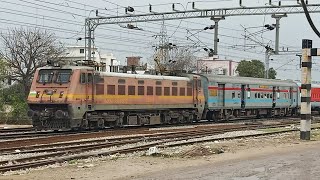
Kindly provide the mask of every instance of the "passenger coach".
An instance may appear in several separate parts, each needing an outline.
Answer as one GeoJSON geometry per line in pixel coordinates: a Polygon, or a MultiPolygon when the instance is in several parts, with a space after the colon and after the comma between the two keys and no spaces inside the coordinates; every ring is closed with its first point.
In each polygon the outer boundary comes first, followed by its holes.
{"type": "Polygon", "coordinates": [[[296,114],[298,109],[299,90],[297,85],[295,82],[288,80],[276,80],[255,78],[241,77],[215,76],[206,75],[203,82],[206,89],[205,95],[207,100],[206,105],[207,115],[206,113],[206,118],[211,120],[228,119],[241,116],[262,116],[266,117],[281,116],[296,114]]]}

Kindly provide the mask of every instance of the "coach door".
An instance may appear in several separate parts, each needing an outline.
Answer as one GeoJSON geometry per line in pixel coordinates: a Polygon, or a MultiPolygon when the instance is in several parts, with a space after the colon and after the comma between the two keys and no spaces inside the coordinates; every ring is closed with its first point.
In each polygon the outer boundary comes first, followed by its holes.
{"type": "Polygon", "coordinates": [[[272,94],[272,108],[275,108],[276,104],[276,100],[277,96],[276,87],[273,87],[272,94]]]}
{"type": "Polygon", "coordinates": [[[193,77],[193,101],[195,106],[198,106],[198,102],[199,104],[198,100],[199,98],[198,99],[199,94],[199,90],[198,87],[199,89],[199,85],[198,82],[199,84],[197,77],[193,77]]]}
{"type": "Polygon", "coordinates": [[[289,93],[290,103],[291,107],[292,106],[294,102],[292,101],[294,101],[293,98],[293,89],[294,88],[290,87],[290,93],[289,91],[290,95],[289,93]]]}
{"type": "Polygon", "coordinates": [[[225,105],[225,84],[218,84],[218,107],[224,107],[225,105]]]}
{"type": "Polygon", "coordinates": [[[84,99],[85,103],[86,106],[88,110],[93,110],[94,100],[94,93],[93,86],[94,88],[93,81],[93,71],[82,71],[81,74],[81,82],[83,85],[84,89],[81,91],[84,91],[85,95],[84,99]]]}
{"type": "Polygon", "coordinates": [[[246,85],[241,85],[241,109],[244,109],[245,107],[245,93],[246,95],[245,89],[246,85]]]}

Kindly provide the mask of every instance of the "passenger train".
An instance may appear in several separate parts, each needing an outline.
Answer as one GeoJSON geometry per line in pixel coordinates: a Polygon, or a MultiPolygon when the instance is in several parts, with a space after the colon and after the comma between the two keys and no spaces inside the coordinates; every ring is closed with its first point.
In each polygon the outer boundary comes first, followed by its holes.
{"type": "MultiPolygon", "coordinates": [[[[193,74],[183,74],[179,76],[165,76],[132,74],[95,71],[94,67],[78,66],[48,67],[37,68],[32,84],[28,98],[29,109],[28,114],[32,119],[34,127],[39,130],[46,129],[58,130],[63,129],[80,129],[114,127],[128,125],[145,125],[164,124],[185,123],[205,119],[214,121],[227,120],[238,117],[251,116],[261,117],[290,116],[299,113],[299,101],[300,97],[299,86],[294,81],[286,80],[276,80],[241,77],[235,77],[193,74]]],[[[313,98],[319,100],[319,96],[313,98]]],[[[316,90],[320,92],[320,88],[316,90]]]]}

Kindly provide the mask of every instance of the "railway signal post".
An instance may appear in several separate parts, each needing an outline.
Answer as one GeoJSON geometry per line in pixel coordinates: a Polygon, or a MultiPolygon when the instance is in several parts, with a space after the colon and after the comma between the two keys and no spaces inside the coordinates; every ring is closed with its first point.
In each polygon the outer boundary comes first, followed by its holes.
{"type": "Polygon", "coordinates": [[[301,84],[301,118],[300,139],[303,140],[310,140],[311,122],[311,76],[312,60],[312,56],[320,56],[320,49],[314,48],[312,48],[312,40],[304,39],[302,41],[302,53],[301,84]]]}

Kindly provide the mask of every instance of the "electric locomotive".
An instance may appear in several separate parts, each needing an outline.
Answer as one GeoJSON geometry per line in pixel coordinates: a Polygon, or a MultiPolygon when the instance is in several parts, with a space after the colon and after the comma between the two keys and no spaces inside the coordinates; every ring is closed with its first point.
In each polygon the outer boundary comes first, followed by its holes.
{"type": "Polygon", "coordinates": [[[64,66],[62,67],[44,67],[37,69],[33,80],[28,99],[29,110],[28,115],[32,118],[33,124],[36,129],[51,129],[56,130],[60,129],[99,128],[120,126],[127,125],[144,125],[191,122],[202,118],[205,102],[203,89],[201,85],[201,75],[187,74],[181,77],[131,74],[95,71],[93,67],[81,66],[64,66]]]}

